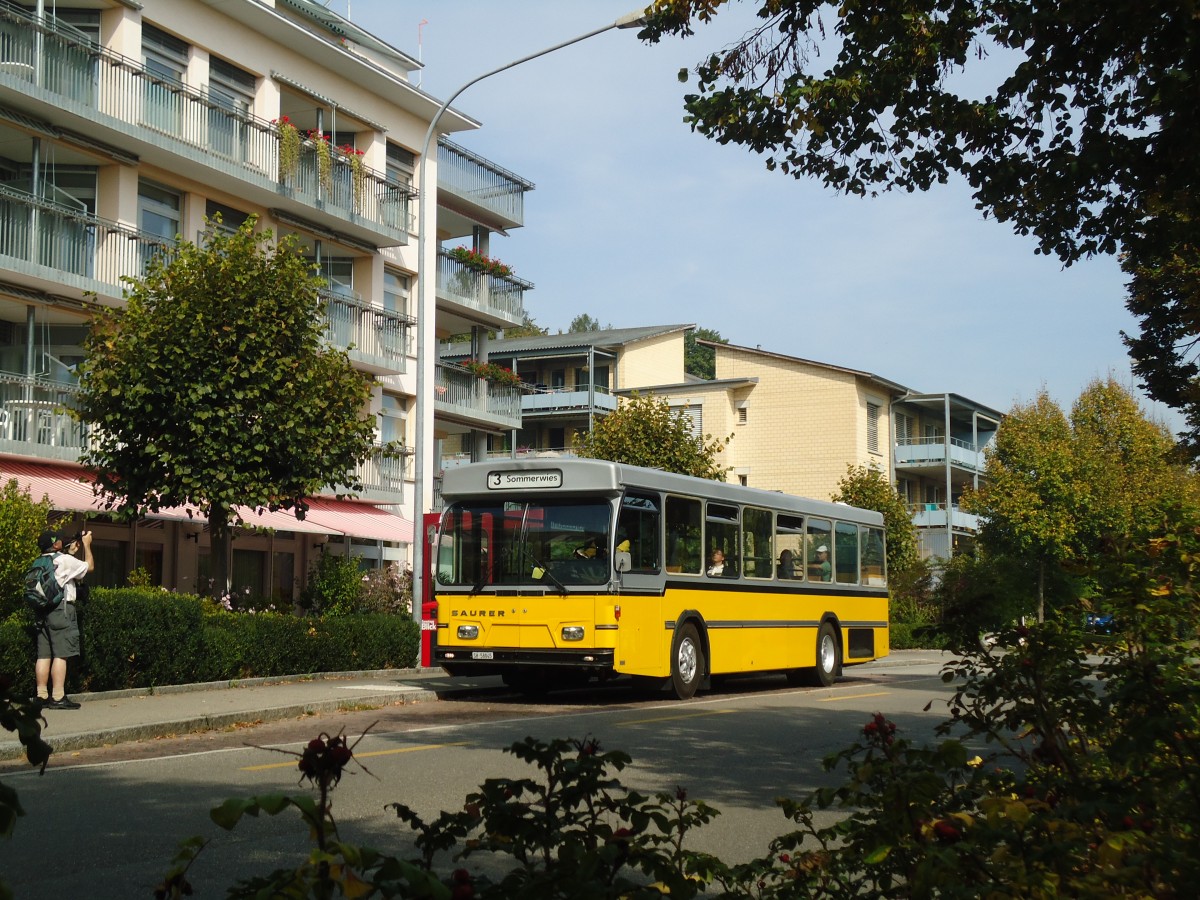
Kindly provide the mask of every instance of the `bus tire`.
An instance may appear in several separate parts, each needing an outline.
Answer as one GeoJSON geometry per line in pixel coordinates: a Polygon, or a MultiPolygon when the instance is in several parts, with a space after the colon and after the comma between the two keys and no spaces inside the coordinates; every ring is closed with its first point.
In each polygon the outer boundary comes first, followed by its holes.
{"type": "Polygon", "coordinates": [[[816,663],[814,670],[815,681],[819,686],[828,687],[834,684],[841,670],[841,655],[838,637],[833,625],[826,621],[821,624],[817,634],[816,663]]]}
{"type": "Polygon", "coordinates": [[[694,696],[704,676],[705,666],[704,653],[695,624],[687,623],[677,631],[672,647],[671,662],[671,686],[676,698],[683,700],[689,699],[694,696]]]}
{"type": "Polygon", "coordinates": [[[825,621],[818,628],[816,644],[816,665],[811,668],[792,670],[787,673],[788,684],[794,686],[828,687],[834,684],[841,670],[841,653],[836,630],[831,622],[825,621]]]}

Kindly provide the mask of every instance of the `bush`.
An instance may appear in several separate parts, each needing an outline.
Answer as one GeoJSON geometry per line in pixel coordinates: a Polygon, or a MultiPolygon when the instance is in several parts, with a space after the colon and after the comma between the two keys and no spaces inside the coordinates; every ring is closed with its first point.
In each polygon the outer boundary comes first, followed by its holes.
{"type": "MultiPolygon", "coordinates": [[[[369,614],[329,619],[275,613],[231,612],[205,598],[171,593],[159,588],[91,589],[89,600],[79,606],[83,653],[78,663],[68,666],[68,690],[101,691],[257,677],[369,669],[406,668],[415,665],[419,652],[419,626],[404,616],[369,614]]],[[[0,672],[24,673],[16,680],[32,692],[34,647],[29,613],[23,610],[0,624],[0,672]]]]}
{"type": "Polygon", "coordinates": [[[39,552],[37,542],[39,535],[48,527],[49,503],[45,499],[35,503],[27,490],[22,489],[14,478],[0,486],[0,621],[23,609],[24,573],[39,552]]]}
{"type": "Polygon", "coordinates": [[[330,616],[341,616],[359,612],[362,600],[364,572],[356,559],[323,552],[310,571],[308,581],[301,596],[300,604],[303,609],[315,615],[330,616]]]}
{"type": "Polygon", "coordinates": [[[359,607],[365,612],[387,613],[412,617],[412,572],[409,568],[402,572],[391,566],[370,570],[362,580],[362,594],[359,607]]]}

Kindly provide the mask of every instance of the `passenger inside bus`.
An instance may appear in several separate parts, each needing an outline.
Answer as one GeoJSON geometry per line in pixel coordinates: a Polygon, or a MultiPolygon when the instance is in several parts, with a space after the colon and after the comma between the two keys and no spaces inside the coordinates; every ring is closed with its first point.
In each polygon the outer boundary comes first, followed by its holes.
{"type": "Polygon", "coordinates": [[[808,567],[810,576],[813,580],[825,582],[830,582],[832,579],[832,567],[829,559],[827,546],[821,545],[816,550],[816,555],[814,561],[810,563],[808,567]]]}
{"type": "Polygon", "coordinates": [[[778,570],[778,577],[782,579],[793,579],[796,577],[795,566],[795,559],[792,550],[788,549],[784,549],[780,556],[778,570]]]}

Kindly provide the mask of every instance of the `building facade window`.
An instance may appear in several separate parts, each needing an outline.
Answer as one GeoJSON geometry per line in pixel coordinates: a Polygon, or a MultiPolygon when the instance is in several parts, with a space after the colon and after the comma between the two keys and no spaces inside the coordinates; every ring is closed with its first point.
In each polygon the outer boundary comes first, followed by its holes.
{"type": "Polygon", "coordinates": [[[182,195],[178,192],[164,186],[143,179],[139,181],[138,196],[138,218],[140,230],[166,241],[174,242],[180,234],[182,195]]]}
{"type": "Polygon", "coordinates": [[[867,448],[870,453],[880,453],[879,438],[879,430],[878,426],[879,420],[880,408],[879,404],[868,401],[866,404],[867,424],[867,448]]]}

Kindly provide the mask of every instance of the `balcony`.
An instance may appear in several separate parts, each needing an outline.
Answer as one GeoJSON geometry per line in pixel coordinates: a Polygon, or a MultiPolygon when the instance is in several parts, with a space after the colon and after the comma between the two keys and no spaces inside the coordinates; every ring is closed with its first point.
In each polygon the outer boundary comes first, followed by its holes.
{"type": "Polygon", "coordinates": [[[455,423],[465,429],[512,430],[521,426],[521,391],[519,387],[499,384],[475,377],[472,373],[456,366],[438,364],[435,368],[435,384],[434,388],[435,414],[443,425],[455,423]]]}
{"type": "Polygon", "coordinates": [[[76,386],[0,372],[0,453],[34,457],[67,462],[77,462],[86,446],[87,438],[86,426],[71,417],[68,410],[77,394],[76,386]]]}
{"type": "Polygon", "coordinates": [[[405,372],[409,327],[414,323],[409,317],[368,302],[357,295],[341,291],[323,290],[319,293],[324,302],[325,338],[331,345],[348,351],[349,358],[363,369],[379,375],[399,374],[405,372]]]}
{"type": "MultiPolygon", "coordinates": [[[[945,503],[925,503],[910,505],[914,525],[919,529],[945,529],[947,524],[947,512],[945,503]]],[[[962,511],[957,504],[952,504],[950,509],[951,523],[952,529],[956,531],[968,531],[974,533],[979,530],[979,516],[962,511]]]]}
{"type": "MultiPolygon", "coordinates": [[[[506,230],[524,225],[523,201],[525,192],[534,189],[534,184],[470,151],[444,138],[438,142],[438,173],[437,178],[438,206],[465,217],[466,221],[484,225],[494,230],[506,230]]],[[[439,213],[439,229],[456,237],[471,233],[469,224],[456,226],[439,213]]]]}
{"type": "Polygon", "coordinates": [[[482,324],[488,327],[502,329],[523,323],[525,314],[523,304],[524,292],[533,288],[532,284],[514,276],[504,277],[478,272],[450,256],[446,251],[439,249],[436,291],[440,325],[453,333],[469,330],[472,325],[482,324]]]}
{"type": "MultiPolygon", "coordinates": [[[[943,437],[909,439],[897,441],[895,449],[895,467],[900,468],[925,468],[946,465],[946,443],[943,437]]],[[[970,443],[952,437],[949,442],[950,457],[949,461],[952,466],[975,472],[983,472],[985,463],[984,452],[970,443]]]]}
{"type": "Polygon", "coordinates": [[[44,128],[54,137],[135,162],[138,156],[176,172],[181,158],[207,170],[206,183],[302,218],[317,209],[339,220],[349,236],[374,245],[407,244],[410,189],[334,152],[326,167],[314,142],[305,143],[293,171],[281,171],[279,129],[271,122],[227,108],[203,91],[153,75],[139,62],[99,48],[78,37],[56,30],[53,15],[41,25],[34,16],[0,5],[0,97],[4,103],[21,105],[23,111],[55,123],[44,128]]]}
{"type": "Polygon", "coordinates": [[[404,481],[413,481],[413,450],[405,447],[398,451],[376,447],[371,456],[356,468],[355,474],[363,486],[363,490],[359,495],[362,499],[377,503],[400,504],[404,498],[404,481]]]}
{"type": "Polygon", "coordinates": [[[158,239],[121,225],[37,198],[32,195],[0,185],[0,267],[37,280],[44,289],[62,292],[64,286],[75,288],[78,294],[89,293],[115,298],[122,297],[122,276],[138,277],[143,274],[146,262],[158,253],[170,252],[171,246],[158,239]]]}
{"type": "Polygon", "coordinates": [[[591,392],[585,388],[542,388],[522,397],[522,412],[526,416],[565,415],[574,414],[601,413],[605,414],[615,411],[617,407],[617,398],[605,387],[597,385],[591,392]]]}

